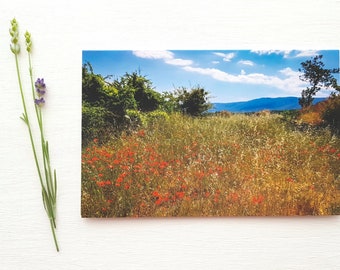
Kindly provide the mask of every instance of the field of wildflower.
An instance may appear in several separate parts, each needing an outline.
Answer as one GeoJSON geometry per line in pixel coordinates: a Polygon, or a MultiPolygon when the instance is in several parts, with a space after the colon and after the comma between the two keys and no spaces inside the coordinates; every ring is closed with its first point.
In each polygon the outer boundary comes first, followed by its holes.
{"type": "Polygon", "coordinates": [[[326,129],[309,129],[299,130],[283,120],[281,116],[276,114],[256,115],[212,115],[200,118],[194,118],[178,114],[171,114],[167,120],[154,121],[146,126],[130,132],[126,132],[104,144],[100,144],[97,139],[82,148],[82,188],[81,211],[83,217],[156,217],[179,216],[268,216],[291,215],[331,215],[340,213],[340,138],[334,135],[326,129]]]}

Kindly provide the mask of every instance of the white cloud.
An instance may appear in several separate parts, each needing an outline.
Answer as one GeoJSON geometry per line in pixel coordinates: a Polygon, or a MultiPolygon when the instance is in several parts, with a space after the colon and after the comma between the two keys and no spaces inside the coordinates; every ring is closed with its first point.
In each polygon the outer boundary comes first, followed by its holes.
{"type": "Polygon", "coordinates": [[[285,57],[283,58],[288,58],[290,54],[293,51],[291,50],[251,50],[251,52],[261,55],[266,55],[275,54],[279,54],[277,55],[281,54],[285,57]]]}
{"type": "Polygon", "coordinates": [[[158,51],[154,50],[156,51],[133,51],[133,54],[138,57],[142,58],[153,59],[171,59],[174,57],[172,52],[168,51],[158,51]]]}
{"type": "Polygon", "coordinates": [[[202,68],[187,66],[182,68],[187,71],[209,76],[217,80],[230,83],[241,83],[259,85],[265,85],[277,88],[287,93],[294,95],[299,95],[304,84],[299,78],[299,72],[294,71],[290,68],[285,68],[279,72],[285,77],[281,78],[277,76],[271,76],[259,73],[252,73],[246,74],[244,70],[241,70],[241,74],[236,75],[230,74],[221,70],[213,68],[202,68]]]}
{"type": "Polygon", "coordinates": [[[193,61],[192,60],[188,60],[176,58],[172,58],[174,59],[167,59],[166,58],[165,63],[172,65],[181,66],[188,66],[193,64],[193,61]]]}
{"type": "Polygon", "coordinates": [[[261,55],[280,54],[282,54],[284,58],[287,58],[291,57],[293,58],[306,57],[318,55],[318,51],[316,50],[302,50],[298,51],[288,50],[251,50],[251,52],[261,55]]]}
{"type": "Polygon", "coordinates": [[[294,56],[297,57],[307,57],[311,56],[310,57],[318,55],[318,51],[316,50],[304,50],[306,51],[301,51],[296,55],[294,56]]]}
{"type": "Polygon", "coordinates": [[[286,67],[288,68],[285,68],[279,71],[282,74],[289,77],[298,77],[302,74],[300,72],[292,70],[290,67],[286,67]]]}
{"type": "Polygon", "coordinates": [[[174,57],[174,53],[173,53],[169,51],[133,51],[133,54],[138,57],[142,58],[151,59],[158,59],[162,60],[167,64],[178,66],[186,66],[194,64],[192,60],[188,60],[177,58],[174,57]]]}
{"type": "Polygon", "coordinates": [[[253,66],[255,65],[254,62],[253,62],[249,60],[240,60],[238,63],[242,65],[253,66]]]}
{"type": "Polygon", "coordinates": [[[212,64],[219,64],[221,62],[217,61],[212,61],[212,64]]]}
{"type": "Polygon", "coordinates": [[[183,67],[183,69],[189,72],[192,72],[204,75],[207,75],[215,79],[220,81],[231,82],[237,82],[237,77],[233,75],[227,73],[218,69],[212,68],[203,68],[187,66],[185,67],[183,67]]]}
{"type": "Polygon", "coordinates": [[[218,56],[223,57],[226,55],[224,53],[214,52],[213,54],[217,55],[218,56]]]}
{"type": "MultiPolygon", "coordinates": [[[[216,68],[202,68],[193,66],[194,62],[187,59],[175,58],[174,52],[166,51],[134,51],[133,54],[138,57],[150,59],[158,59],[162,60],[167,64],[181,67],[185,71],[208,76],[216,80],[231,83],[239,83],[270,86],[282,90],[288,94],[295,95],[300,95],[302,88],[307,85],[299,79],[300,72],[295,71],[288,67],[280,70],[277,76],[273,76],[259,73],[247,73],[242,69],[240,74],[234,75],[216,68]]],[[[220,57],[225,61],[229,62],[237,55],[234,53],[226,53],[215,52],[214,54],[220,57]]],[[[259,54],[282,54],[288,56],[292,51],[284,51],[272,50],[270,51],[255,51],[259,54]]],[[[244,65],[252,66],[256,64],[249,60],[241,60],[237,63],[244,65]]],[[[214,61],[212,63],[216,64],[220,61],[214,61]]],[[[302,55],[302,52],[297,55],[302,55]]],[[[304,52],[306,56],[307,51],[304,52]]]]}
{"type": "Polygon", "coordinates": [[[229,53],[225,54],[225,53],[216,52],[214,53],[217,57],[218,56],[223,58],[223,61],[228,62],[229,62],[237,55],[234,53],[229,53]]]}

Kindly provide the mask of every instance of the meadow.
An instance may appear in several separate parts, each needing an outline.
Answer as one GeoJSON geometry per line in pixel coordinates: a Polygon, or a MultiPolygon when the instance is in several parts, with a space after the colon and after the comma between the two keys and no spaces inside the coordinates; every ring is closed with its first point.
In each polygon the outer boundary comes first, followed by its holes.
{"type": "Polygon", "coordinates": [[[232,115],[214,114],[203,117],[192,117],[173,112],[166,118],[156,119],[134,130],[128,130],[102,144],[97,138],[82,148],[82,184],[81,213],[83,217],[157,217],[180,216],[252,216],[325,215],[340,214],[340,138],[325,128],[316,129],[310,128],[300,129],[283,119],[282,115],[274,114],[252,115],[236,114],[232,115]]]}

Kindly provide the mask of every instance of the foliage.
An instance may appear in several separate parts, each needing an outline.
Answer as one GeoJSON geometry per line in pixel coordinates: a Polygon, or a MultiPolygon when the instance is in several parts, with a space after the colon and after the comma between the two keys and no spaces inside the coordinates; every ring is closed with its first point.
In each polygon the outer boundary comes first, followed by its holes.
{"type": "Polygon", "coordinates": [[[216,115],[200,118],[189,117],[181,114],[171,114],[167,121],[160,119],[147,126],[130,133],[124,133],[118,138],[100,146],[94,142],[82,150],[82,217],[159,216],[184,216],[293,215],[320,215],[337,214],[339,209],[340,141],[326,130],[320,130],[316,133],[293,131],[283,123],[280,116],[274,114],[263,116],[232,115],[227,117],[216,115]]]}
{"type": "Polygon", "coordinates": [[[340,131],[340,95],[334,95],[329,98],[327,105],[322,114],[322,118],[325,122],[327,124],[333,128],[333,129],[339,133],[340,131]]]}
{"type": "Polygon", "coordinates": [[[169,119],[169,115],[164,111],[160,110],[157,110],[149,112],[143,112],[145,113],[135,110],[127,110],[127,115],[130,121],[131,125],[131,126],[136,127],[142,128],[143,127],[148,127],[146,126],[151,125],[155,122],[160,121],[166,121],[169,119]]]}
{"type": "Polygon", "coordinates": [[[340,96],[333,94],[327,99],[323,101],[309,107],[301,110],[300,114],[297,118],[298,122],[303,124],[307,124],[312,126],[323,127],[330,127],[332,131],[336,133],[340,133],[340,96]]]}
{"type": "Polygon", "coordinates": [[[89,62],[83,65],[82,84],[82,91],[83,95],[82,100],[92,106],[98,106],[103,107],[111,111],[116,115],[117,121],[125,115],[127,109],[137,109],[136,101],[134,98],[134,92],[128,87],[119,81],[115,81],[112,83],[107,82],[103,76],[99,74],[94,74],[92,67],[89,62]]]}
{"type": "Polygon", "coordinates": [[[116,119],[115,115],[110,111],[103,107],[99,106],[92,106],[85,102],[83,102],[82,109],[82,145],[85,146],[94,139],[98,139],[101,143],[105,142],[111,138],[117,132],[116,127],[117,126],[115,121],[116,119]]]}
{"type": "Polygon", "coordinates": [[[320,125],[321,125],[323,121],[319,112],[313,111],[307,111],[309,112],[302,113],[300,117],[299,118],[302,123],[304,123],[315,126],[320,125]]]}
{"type": "Polygon", "coordinates": [[[142,126],[146,125],[147,122],[145,114],[137,110],[127,110],[126,113],[127,116],[130,121],[131,125],[135,127],[142,127],[142,126]]]}
{"type": "Polygon", "coordinates": [[[180,112],[181,110],[179,102],[179,94],[177,90],[170,92],[166,91],[161,94],[161,98],[162,102],[161,101],[160,109],[168,113],[180,112]]]}
{"type": "Polygon", "coordinates": [[[155,91],[152,86],[152,82],[139,72],[127,73],[121,77],[109,82],[110,76],[104,77],[99,74],[95,74],[90,63],[84,63],[82,69],[82,85],[83,121],[82,132],[84,145],[96,138],[104,142],[112,135],[116,135],[125,129],[132,129],[149,124],[160,118],[164,120],[168,119],[168,113],[178,112],[180,111],[193,116],[200,116],[211,107],[207,97],[208,93],[203,88],[199,87],[194,88],[189,91],[184,87],[176,90],[172,93],[168,92],[161,94],[155,91]]]}
{"type": "Polygon", "coordinates": [[[229,111],[225,110],[220,111],[216,112],[215,111],[215,115],[217,115],[223,117],[229,117],[233,115],[233,113],[229,111]]]}
{"type": "Polygon", "coordinates": [[[114,81],[114,85],[116,85],[119,90],[126,90],[131,93],[133,93],[133,97],[136,103],[136,109],[145,112],[152,111],[158,109],[161,102],[161,95],[153,89],[151,81],[144,76],[137,72],[133,72],[132,74],[127,73],[118,80],[114,81]]]}
{"type": "Polygon", "coordinates": [[[292,122],[296,121],[297,117],[298,119],[299,114],[299,110],[287,110],[278,112],[281,116],[282,114],[283,119],[288,122],[292,122]]]}
{"type": "Polygon", "coordinates": [[[301,94],[301,98],[299,100],[299,104],[304,108],[311,106],[315,96],[318,91],[323,87],[327,88],[331,86],[337,90],[337,85],[336,80],[331,73],[337,73],[340,71],[337,69],[327,69],[323,67],[325,66],[322,61],[323,55],[318,55],[309,60],[301,63],[302,68],[299,69],[299,71],[304,73],[300,76],[300,80],[308,82],[310,86],[303,90],[301,94]]]}
{"type": "Polygon", "coordinates": [[[146,123],[147,125],[151,125],[155,123],[162,122],[164,122],[163,123],[169,119],[169,115],[165,112],[160,110],[156,110],[151,112],[146,113],[146,123]]]}
{"type": "Polygon", "coordinates": [[[187,88],[183,87],[176,89],[173,93],[173,98],[169,100],[175,100],[176,104],[173,108],[179,110],[185,114],[193,116],[200,116],[204,114],[207,110],[211,108],[211,104],[208,101],[208,92],[203,88],[199,86],[191,88],[190,92],[187,88]]]}
{"type": "MultiPolygon", "coordinates": [[[[110,76],[104,77],[99,74],[94,74],[93,69],[90,63],[85,63],[82,68],[82,91],[83,95],[82,99],[83,105],[83,124],[82,128],[83,134],[83,145],[91,141],[96,138],[100,138],[103,142],[113,134],[117,134],[122,130],[129,127],[129,123],[137,123],[129,121],[128,117],[132,112],[151,112],[159,108],[161,101],[161,95],[152,89],[152,83],[145,77],[136,72],[131,74],[127,73],[123,76],[111,82],[107,81],[110,76]]],[[[136,113],[134,116],[138,118],[136,113]]]]}

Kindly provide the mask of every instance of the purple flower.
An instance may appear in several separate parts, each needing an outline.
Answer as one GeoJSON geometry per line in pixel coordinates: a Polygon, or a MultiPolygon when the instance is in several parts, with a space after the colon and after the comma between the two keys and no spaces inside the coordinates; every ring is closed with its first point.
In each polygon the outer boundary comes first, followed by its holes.
{"type": "Polygon", "coordinates": [[[35,104],[38,106],[42,106],[45,102],[44,98],[42,97],[39,99],[35,99],[35,104]]]}
{"type": "Polygon", "coordinates": [[[41,80],[39,77],[35,83],[35,86],[37,93],[39,97],[43,96],[46,92],[46,86],[44,82],[44,81],[43,77],[41,80]]]}

